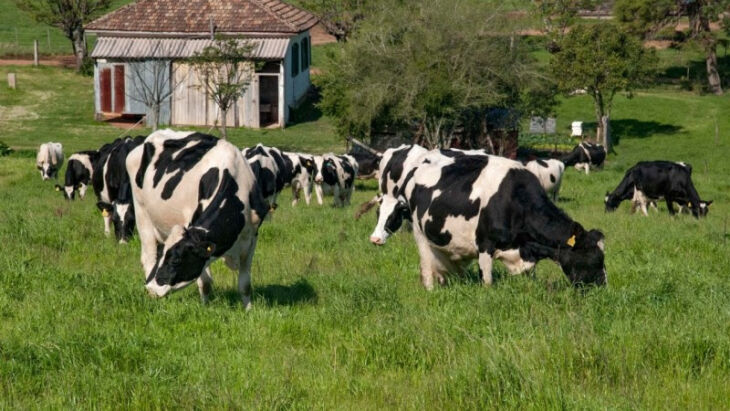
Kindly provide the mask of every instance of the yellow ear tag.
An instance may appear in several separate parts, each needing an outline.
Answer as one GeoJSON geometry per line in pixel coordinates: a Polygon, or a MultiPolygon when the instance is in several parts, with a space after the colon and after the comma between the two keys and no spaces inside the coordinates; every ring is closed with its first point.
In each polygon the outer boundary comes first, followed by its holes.
{"type": "Polygon", "coordinates": [[[60,191],[60,188],[59,187],[55,187],[55,191],[60,191]]]}
{"type": "Polygon", "coordinates": [[[102,216],[105,217],[109,217],[109,212],[105,209],[103,209],[102,212],[102,216]]]}
{"type": "Polygon", "coordinates": [[[574,235],[567,240],[567,244],[571,247],[574,247],[576,240],[575,235],[574,235]]]}
{"type": "Polygon", "coordinates": [[[691,202],[689,202],[688,205],[689,208],[694,208],[691,202]]]}
{"type": "Polygon", "coordinates": [[[206,249],[209,254],[211,254],[213,250],[212,246],[208,246],[207,249],[206,249]]]}

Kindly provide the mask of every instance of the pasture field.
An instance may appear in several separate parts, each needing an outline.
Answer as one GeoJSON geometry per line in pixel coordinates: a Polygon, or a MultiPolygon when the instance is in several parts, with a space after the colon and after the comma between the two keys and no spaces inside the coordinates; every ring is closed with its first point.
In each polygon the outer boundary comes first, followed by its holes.
{"type": "MultiPolygon", "coordinates": [[[[50,139],[64,142],[66,157],[76,150],[97,147],[121,131],[92,120],[90,79],[58,69],[18,68],[20,89],[12,92],[0,84],[0,140],[21,151],[0,161],[0,408],[197,408],[488,409],[497,407],[527,409],[723,409],[730,397],[730,241],[727,224],[730,213],[730,98],[647,90],[630,100],[619,98],[615,105],[613,130],[619,141],[604,170],[586,175],[567,169],[559,205],[587,228],[600,228],[606,235],[607,288],[580,290],[572,289],[554,262],[539,263],[536,278],[508,275],[498,262],[495,285],[487,290],[479,284],[476,266],[464,278],[453,277],[450,285],[427,293],[419,283],[417,250],[410,234],[402,231],[381,248],[372,247],[367,240],[374,224],[374,212],[355,222],[352,217],[357,205],[373,196],[376,184],[372,181],[358,183],[351,207],[290,206],[291,193],[284,191],[272,220],[262,225],[253,269],[254,309],[244,313],[235,290],[235,275],[218,262],[213,267],[215,283],[210,304],[201,306],[195,285],[162,300],[150,299],[144,291],[138,239],[123,247],[103,235],[103,225],[93,196],[69,204],[35,171],[31,149],[50,139]],[[699,221],[687,216],[669,217],[663,204],[648,218],[629,214],[626,203],[614,214],[603,213],[603,197],[636,161],[651,159],[685,160],[694,165],[693,179],[703,199],[715,200],[708,218],[699,221]]],[[[235,130],[231,139],[238,145],[264,143],[308,151],[343,150],[327,119],[312,112],[288,130],[235,130]]],[[[564,130],[573,119],[592,119],[592,103],[586,97],[563,100],[558,115],[558,127],[564,130]]]]}

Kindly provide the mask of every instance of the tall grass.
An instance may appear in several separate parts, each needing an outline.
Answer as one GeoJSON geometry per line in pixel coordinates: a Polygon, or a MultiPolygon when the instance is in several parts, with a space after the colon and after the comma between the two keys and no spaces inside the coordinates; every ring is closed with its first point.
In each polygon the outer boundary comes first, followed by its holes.
{"type": "MultiPolygon", "coordinates": [[[[570,287],[556,264],[546,261],[538,265],[536,278],[510,275],[497,263],[497,283],[487,290],[472,278],[453,278],[449,286],[426,293],[419,284],[417,252],[409,232],[398,233],[382,248],[373,248],[367,240],[374,223],[374,214],[353,221],[354,208],[289,206],[290,193],[284,192],[272,220],[262,226],[253,268],[254,310],[243,312],[235,291],[235,276],[218,262],[213,267],[215,283],[211,303],[201,306],[194,286],[161,300],[150,299],[144,290],[138,239],[123,247],[102,235],[102,222],[92,198],[68,203],[38,176],[31,159],[21,153],[0,162],[0,408],[337,408],[360,409],[405,408],[487,409],[604,408],[725,408],[730,395],[730,283],[727,223],[730,186],[728,98],[650,91],[615,102],[614,133],[620,139],[604,170],[587,176],[567,169],[559,205],[586,227],[602,229],[607,238],[606,261],[610,285],[581,292],[570,287]],[[716,200],[707,220],[669,216],[662,206],[648,218],[629,214],[626,204],[612,214],[603,213],[603,194],[616,186],[629,166],[641,159],[686,160],[694,165],[693,178],[702,198],[716,200]],[[721,133],[715,143],[715,120],[721,133]]],[[[86,79],[58,69],[19,69],[19,91],[0,90],[0,110],[21,106],[38,117],[19,119],[3,117],[1,138],[15,148],[32,149],[42,141],[61,140],[70,151],[96,147],[120,131],[91,121],[91,89],[86,79]]],[[[283,131],[236,130],[233,141],[241,145],[260,141],[307,151],[342,150],[327,118],[316,118],[283,131]]],[[[562,101],[558,116],[558,128],[593,117],[590,99],[580,97],[562,101]]],[[[352,203],[358,204],[374,195],[375,182],[359,183],[352,203]]]]}

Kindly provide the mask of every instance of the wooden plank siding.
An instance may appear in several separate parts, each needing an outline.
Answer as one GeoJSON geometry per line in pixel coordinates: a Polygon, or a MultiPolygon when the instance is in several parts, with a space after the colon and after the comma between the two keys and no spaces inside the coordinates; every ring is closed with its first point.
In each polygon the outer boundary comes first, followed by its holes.
{"type": "MultiPolygon", "coordinates": [[[[188,63],[174,63],[173,71],[175,76],[174,84],[178,84],[173,93],[171,123],[177,125],[211,126],[215,123],[216,119],[220,120],[218,107],[211,99],[207,98],[205,91],[200,87],[201,83],[198,76],[188,63]]],[[[227,117],[227,125],[232,127],[236,125],[253,128],[259,128],[258,75],[255,75],[245,93],[229,111],[227,117]]]]}

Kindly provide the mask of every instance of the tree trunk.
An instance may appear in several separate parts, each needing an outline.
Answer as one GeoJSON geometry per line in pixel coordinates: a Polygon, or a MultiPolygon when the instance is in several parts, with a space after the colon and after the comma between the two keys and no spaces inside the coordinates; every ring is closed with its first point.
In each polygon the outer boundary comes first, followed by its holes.
{"type": "Polygon", "coordinates": [[[227,114],[228,110],[226,107],[225,109],[221,108],[221,135],[222,139],[227,140],[227,114]]]}
{"type": "Polygon", "coordinates": [[[87,51],[86,44],[84,36],[84,29],[81,27],[74,29],[71,33],[71,39],[73,46],[73,50],[75,55],[76,63],[76,70],[80,71],[83,65],[85,59],[87,55],[87,51]]]}
{"type": "Polygon", "coordinates": [[[723,93],[720,76],[718,70],[718,65],[716,51],[716,46],[714,40],[712,45],[708,47],[706,59],[706,64],[708,79],[709,88],[711,92],[717,95],[722,95],[723,93]]]}
{"type": "Polygon", "coordinates": [[[612,151],[612,144],[610,124],[610,114],[606,113],[601,120],[601,125],[603,137],[602,144],[606,150],[607,153],[612,151]]]}
{"type": "Polygon", "coordinates": [[[593,95],[595,107],[596,125],[596,135],[595,139],[597,143],[602,144],[604,143],[604,118],[606,115],[605,111],[605,107],[602,94],[598,91],[594,91],[593,95]]]}
{"type": "Polygon", "coordinates": [[[152,123],[152,127],[153,131],[157,131],[159,126],[159,121],[160,105],[158,104],[154,104],[152,108],[152,117],[153,115],[152,123]]]}

